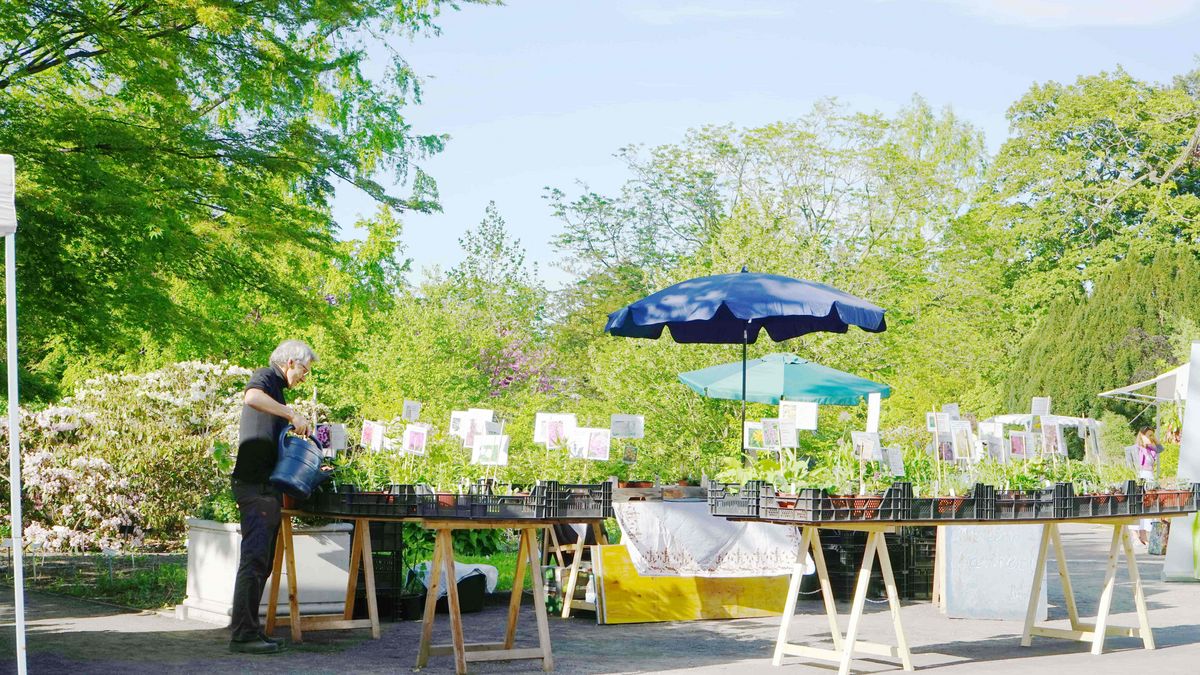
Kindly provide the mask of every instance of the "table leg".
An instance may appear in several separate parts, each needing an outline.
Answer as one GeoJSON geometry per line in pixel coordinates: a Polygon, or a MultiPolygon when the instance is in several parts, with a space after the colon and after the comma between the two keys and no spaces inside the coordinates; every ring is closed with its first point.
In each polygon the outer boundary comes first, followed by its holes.
{"type": "Polygon", "coordinates": [[[879,540],[884,535],[878,531],[871,531],[868,536],[862,564],[859,573],[850,617],[843,647],[839,668],[839,675],[848,675],[853,654],[857,635],[858,625],[862,616],[869,585],[870,577],[879,540]]]}
{"type": "Polygon", "coordinates": [[[535,616],[537,621],[539,644],[543,654],[543,670],[550,673],[554,668],[554,662],[551,647],[544,590],[541,583],[542,572],[538,553],[535,549],[536,529],[523,529],[521,537],[527,541],[526,545],[530,567],[533,577],[533,589],[535,616]]]}
{"type": "MultiPolygon", "coordinates": [[[[373,639],[379,639],[381,635],[380,631],[374,572],[374,560],[370,537],[368,521],[358,520],[355,524],[355,532],[359,540],[358,544],[359,548],[364,577],[368,612],[368,617],[371,623],[371,631],[373,639]]],[[[352,567],[352,576],[357,577],[357,567],[352,567]]]]}
{"type": "Polygon", "coordinates": [[[1080,623],[1075,599],[1066,561],[1066,556],[1057,524],[1051,523],[1046,525],[1049,530],[1055,553],[1057,567],[1064,593],[1064,601],[1072,630],[1080,630],[1080,623]]]}
{"type": "Polygon", "coordinates": [[[362,558],[360,528],[367,523],[362,520],[355,520],[351,541],[351,550],[349,564],[349,571],[343,616],[344,620],[352,620],[355,608],[359,566],[362,558]]]}
{"type": "Polygon", "coordinates": [[[1045,524],[1043,528],[1037,560],[1034,570],[1033,578],[1021,642],[1021,646],[1027,647],[1031,645],[1032,637],[1044,574],[1047,552],[1050,540],[1050,531],[1051,525],[1045,524]]]}
{"type": "Polygon", "coordinates": [[[781,666],[784,654],[784,649],[787,642],[789,627],[795,612],[800,588],[804,573],[805,561],[811,539],[813,528],[801,526],[801,542],[793,569],[782,615],[775,649],[772,662],[773,666],[781,666]]]}
{"type": "Polygon", "coordinates": [[[592,525],[597,545],[606,545],[609,543],[607,537],[604,526],[604,521],[594,521],[592,525]]]}
{"type": "Polygon", "coordinates": [[[447,601],[449,612],[453,649],[455,657],[456,673],[462,675],[467,673],[465,641],[463,636],[462,623],[457,586],[457,578],[451,530],[439,530],[437,539],[437,543],[443,547],[442,557],[443,565],[447,573],[447,601]]]}
{"type": "MultiPolygon", "coordinates": [[[[522,600],[524,581],[527,569],[527,563],[529,543],[523,530],[519,538],[518,552],[509,607],[506,632],[504,645],[504,649],[512,649],[515,641],[516,627],[522,600]]],[[[531,581],[535,585],[541,584],[541,579],[536,577],[531,581]]]]}
{"type": "Polygon", "coordinates": [[[1122,526],[1122,541],[1128,566],[1130,578],[1133,585],[1135,603],[1137,610],[1139,622],[1139,628],[1143,642],[1144,648],[1152,650],[1156,648],[1149,623],[1144,591],[1129,534],[1128,528],[1122,526]]]}
{"type": "Polygon", "coordinates": [[[810,546],[814,560],[831,634],[835,650],[842,650],[842,637],[838,623],[838,616],[836,608],[836,604],[829,579],[818,528],[809,528],[811,532],[811,539],[810,546]]]}
{"type": "Polygon", "coordinates": [[[440,583],[442,567],[442,548],[440,544],[443,530],[437,530],[430,569],[431,577],[430,584],[427,590],[427,601],[424,609],[422,630],[416,663],[416,668],[422,668],[427,664],[430,652],[433,625],[435,617],[436,604],[440,583]]]}
{"type": "Polygon", "coordinates": [[[296,643],[302,642],[302,634],[298,598],[298,582],[297,578],[291,521],[290,517],[284,517],[281,522],[281,530],[288,544],[285,549],[284,556],[288,578],[289,612],[289,624],[292,641],[296,643]]]}
{"type": "Polygon", "coordinates": [[[1126,530],[1125,525],[1114,525],[1103,589],[1101,595],[1092,643],[1091,654],[1098,655],[1102,653],[1107,631],[1107,623],[1114,589],[1119,547],[1122,539],[1122,535],[1126,530]]]}
{"type": "Polygon", "coordinates": [[[573,552],[572,563],[569,571],[568,580],[563,589],[563,606],[561,614],[561,618],[565,619],[570,618],[571,611],[582,559],[585,548],[586,530],[585,534],[578,539],[574,547],[573,552]]]}
{"type": "Polygon", "coordinates": [[[272,635],[276,627],[277,621],[277,606],[283,562],[284,548],[290,545],[291,541],[285,541],[282,525],[277,534],[271,574],[270,590],[268,596],[268,604],[265,631],[268,636],[272,635]]]}
{"type": "Polygon", "coordinates": [[[902,626],[900,612],[901,606],[890,561],[890,557],[885,540],[881,543],[877,543],[876,549],[879,560],[888,598],[890,612],[897,638],[897,649],[905,671],[914,671],[910,654],[902,626]]]}

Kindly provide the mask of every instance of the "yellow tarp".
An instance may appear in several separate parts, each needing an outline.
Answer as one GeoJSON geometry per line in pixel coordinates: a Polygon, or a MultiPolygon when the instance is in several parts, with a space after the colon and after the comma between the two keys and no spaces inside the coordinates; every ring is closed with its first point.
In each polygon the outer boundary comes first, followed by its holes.
{"type": "Polygon", "coordinates": [[[609,624],[778,616],[782,613],[786,598],[789,580],[788,576],[728,578],[678,577],[645,577],[638,575],[624,545],[597,546],[595,561],[598,623],[609,624]]]}

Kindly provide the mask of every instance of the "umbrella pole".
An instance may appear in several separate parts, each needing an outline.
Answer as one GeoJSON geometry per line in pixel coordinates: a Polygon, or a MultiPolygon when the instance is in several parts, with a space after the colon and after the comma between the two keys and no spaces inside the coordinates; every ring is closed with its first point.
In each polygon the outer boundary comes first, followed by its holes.
{"type": "MultiPolygon", "coordinates": [[[[743,336],[742,365],[741,412],[741,426],[738,433],[744,438],[745,433],[746,415],[746,398],[747,376],[747,356],[748,334],[748,324],[744,327],[743,336]]],[[[749,454],[743,441],[743,456],[744,464],[748,462],[749,454]]]]}

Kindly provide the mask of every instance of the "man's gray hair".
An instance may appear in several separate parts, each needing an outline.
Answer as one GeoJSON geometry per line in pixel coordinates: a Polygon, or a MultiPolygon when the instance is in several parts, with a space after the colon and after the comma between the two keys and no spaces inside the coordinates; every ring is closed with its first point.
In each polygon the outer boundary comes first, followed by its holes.
{"type": "Polygon", "coordinates": [[[278,345],[272,353],[269,359],[269,365],[285,368],[289,359],[307,366],[318,360],[314,350],[306,343],[299,340],[285,340],[278,345]]]}

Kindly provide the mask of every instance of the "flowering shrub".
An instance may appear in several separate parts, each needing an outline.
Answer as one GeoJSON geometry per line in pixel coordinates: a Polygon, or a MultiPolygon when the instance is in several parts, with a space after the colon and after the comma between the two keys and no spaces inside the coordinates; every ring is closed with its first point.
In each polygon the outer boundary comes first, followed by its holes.
{"type": "Polygon", "coordinates": [[[109,463],[96,457],[78,457],[65,461],[45,449],[24,456],[23,477],[28,522],[23,534],[31,544],[40,544],[48,551],[77,550],[92,548],[120,548],[125,545],[140,546],[143,536],[138,509],[142,497],[132,489],[129,479],[119,477],[109,463]]]}
{"type": "Polygon", "coordinates": [[[491,397],[498,397],[514,386],[529,383],[537,393],[552,393],[560,382],[561,378],[556,377],[546,349],[532,347],[529,336],[515,335],[508,329],[500,329],[498,333],[505,343],[496,348],[485,348],[480,351],[480,367],[488,376],[491,397]]]}
{"type": "MultiPolygon", "coordinates": [[[[236,444],[243,387],[250,370],[225,363],[180,362],[145,374],[109,374],[87,381],[57,405],[37,412],[21,410],[27,533],[48,548],[100,548],[140,540],[143,527],[161,539],[173,539],[183,531],[185,517],[197,510],[202,499],[227,485],[227,471],[220,470],[212,449],[236,444]]],[[[7,462],[7,443],[0,450],[7,462]]],[[[0,425],[0,434],[7,434],[7,425],[0,425]]]]}

